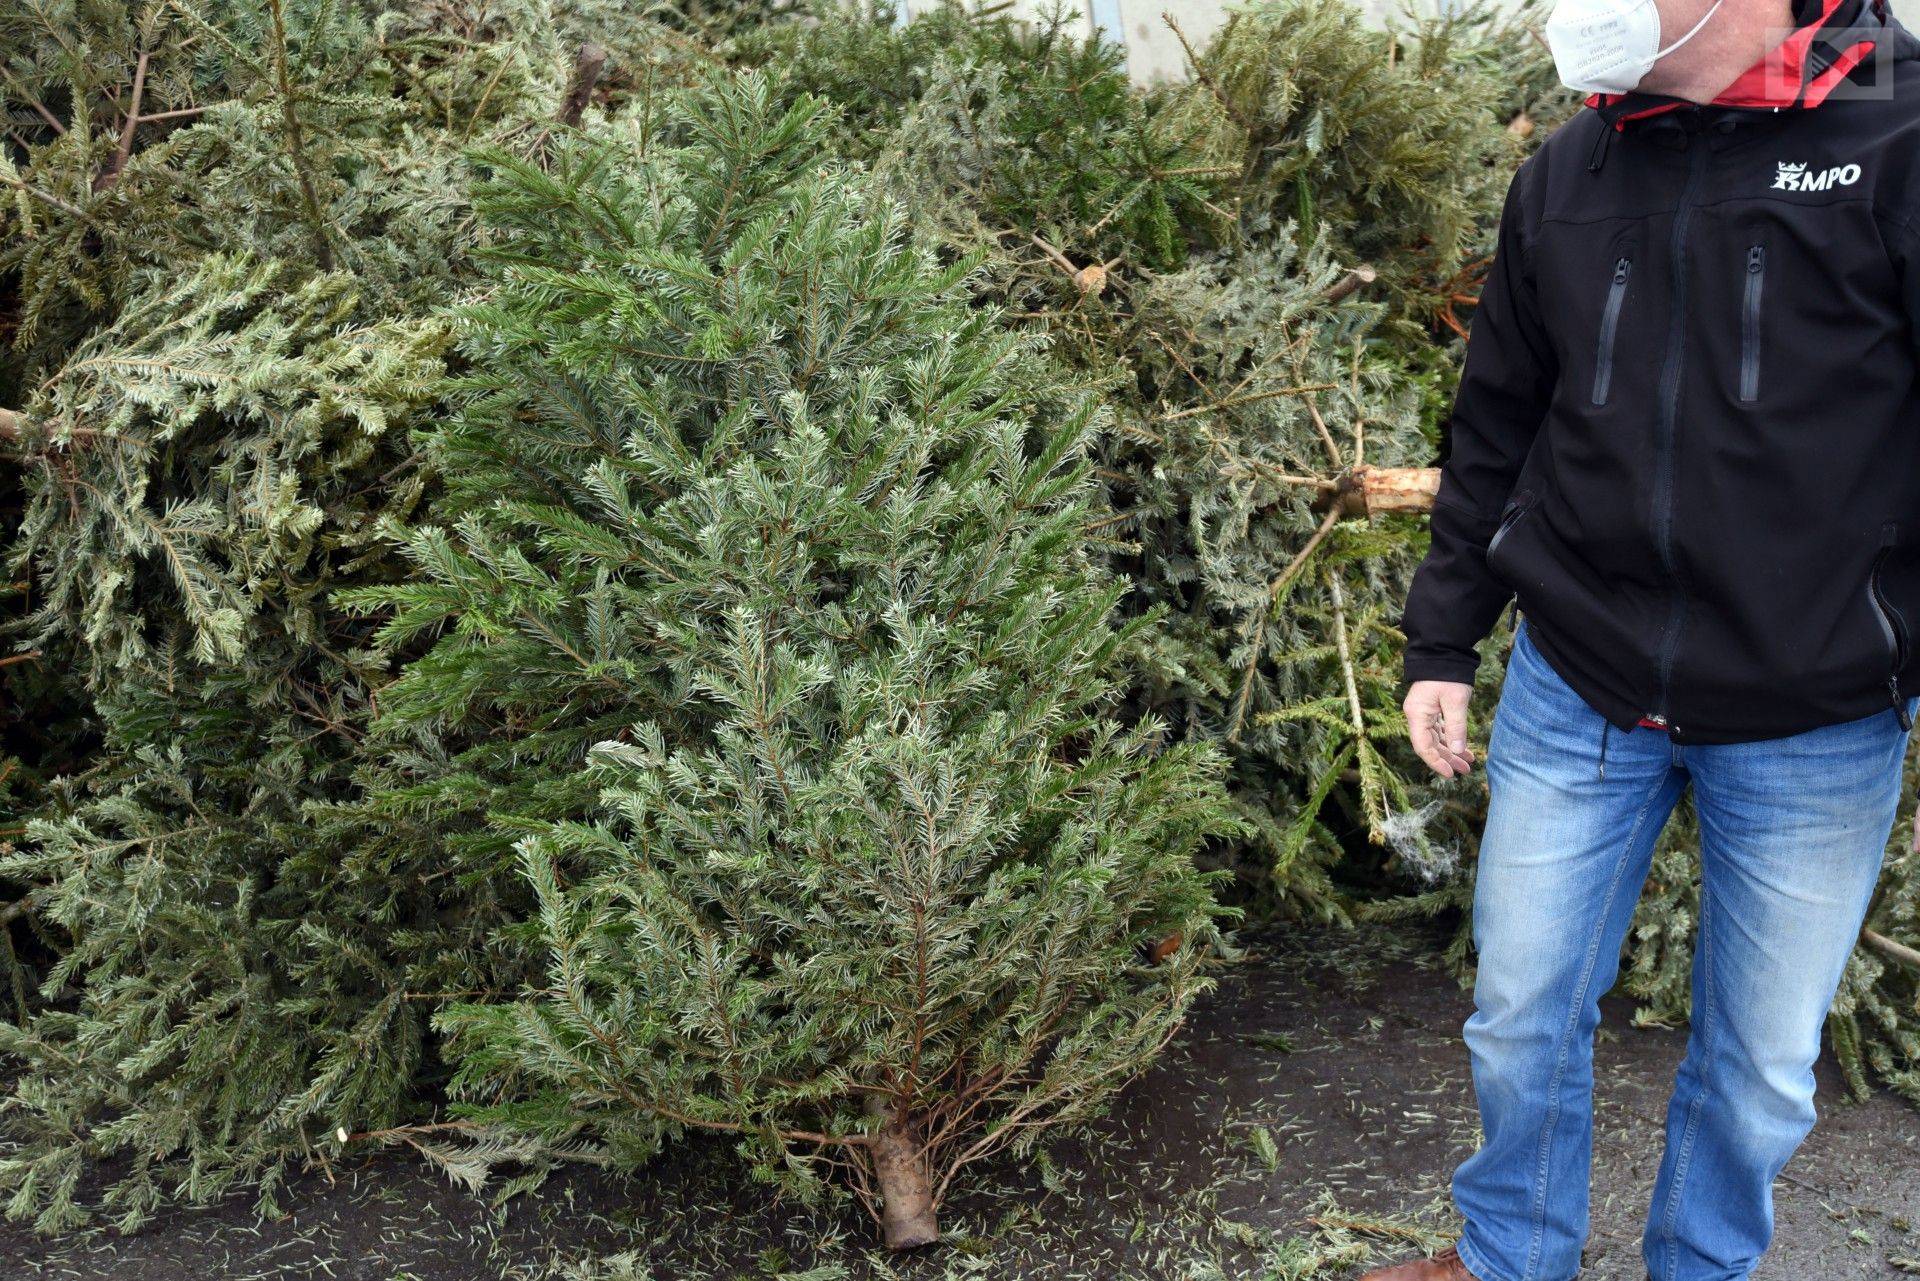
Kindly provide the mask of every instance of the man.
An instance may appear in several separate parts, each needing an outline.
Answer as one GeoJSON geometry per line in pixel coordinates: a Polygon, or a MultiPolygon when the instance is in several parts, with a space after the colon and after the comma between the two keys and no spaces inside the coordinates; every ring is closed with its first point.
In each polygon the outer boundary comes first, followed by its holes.
{"type": "Polygon", "coordinates": [[[1474,324],[1432,521],[1432,546],[1405,605],[1407,719],[1417,752],[1444,778],[1470,770],[1466,713],[1481,642],[1511,597],[1520,620],[1488,747],[1490,809],[1480,853],[1473,929],[1480,960],[1468,1041],[1485,1140],[1452,1181],[1464,1234],[1452,1251],[1371,1274],[1375,1281],[1565,1281],[1577,1274],[1588,1221],[1593,1035],[1658,833],[1689,784],[1700,821],[1704,878],[1688,1051],[1672,1096],[1642,1254],[1656,1281],[1746,1278],[1770,1242],[1772,1181],[1810,1128],[1821,1028],[1877,879],[1920,685],[1908,620],[1920,618],[1920,46],[1873,0],[1561,0],[1547,31],[1564,79],[1597,92],[1514,179],[1474,324]]]}

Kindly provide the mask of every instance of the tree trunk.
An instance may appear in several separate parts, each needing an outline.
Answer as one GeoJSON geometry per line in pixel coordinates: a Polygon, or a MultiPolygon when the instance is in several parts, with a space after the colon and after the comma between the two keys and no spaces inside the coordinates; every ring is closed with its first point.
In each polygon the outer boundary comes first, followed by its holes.
{"type": "Polygon", "coordinates": [[[875,1095],[867,1100],[868,1115],[882,1119],[882,1127],[872,1135],[870,1149],[876,1180],[882,1200],[881,1218],[886,1247],[896,1251],[923,1247],[938,1242],[939,1236],[931,1185],[924,1154],[907,1119],[898,1115],[884,1099],[875,1095]]]}
{"type": "Polygon", "coordinates": [[[1333,503],[1341,504],[1343,515],[1351,517],[1372,517],[1387,512],[1425,512],[1431,510],[1439,480],[1439,468],[1385,468],[1362,464],[1341,478],[1339,487],[1325,494],[1312,505],[1321,511],[1333,503]]]}
{"type": "Polygon", "coordinates": [[[595,88],[603,73],[609,56],[607,50],[597,43],[583,43],[578,51],[570,87],[558,115],[560,122],[569,126],[578,126],[595,88]]]}

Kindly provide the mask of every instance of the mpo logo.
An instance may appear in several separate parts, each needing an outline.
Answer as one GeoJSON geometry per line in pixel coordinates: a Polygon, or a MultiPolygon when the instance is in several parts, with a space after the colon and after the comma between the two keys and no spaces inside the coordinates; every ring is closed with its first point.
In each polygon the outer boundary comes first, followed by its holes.
{"type": "Polygon", "coordinates": [[[1852,186],[1862,175],[1861,166],[1855,163],[1832,167],[1816,173],[1809,173],[1807,164],[1778,162],[1777,175],[1771,189],[1805,192],[1826,191],[1837,187],[1852,186]]]}

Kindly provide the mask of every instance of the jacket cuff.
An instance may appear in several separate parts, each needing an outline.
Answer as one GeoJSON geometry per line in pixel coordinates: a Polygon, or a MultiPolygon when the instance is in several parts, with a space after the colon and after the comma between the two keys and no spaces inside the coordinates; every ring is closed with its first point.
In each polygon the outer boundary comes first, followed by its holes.
{"type": "Polygon", "coordinates": [[[1423,654],[1407,653],[1403,660],[1403,675],[1406,685],[1425,680],[1446,681],[1470,685],[1474,685],[1479,665],[1479,655],[1473,651],[1465,654],[1423,654]]]}

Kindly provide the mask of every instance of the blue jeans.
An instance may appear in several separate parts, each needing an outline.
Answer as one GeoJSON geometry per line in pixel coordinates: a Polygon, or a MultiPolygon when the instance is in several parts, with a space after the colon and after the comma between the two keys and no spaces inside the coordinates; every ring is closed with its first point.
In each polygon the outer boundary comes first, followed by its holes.
{"type": "Polygon", "coordinates": [[[1667,1112],[1665,1150],[1646,1224],[1642,1255],[1654,1281],[1731,1281],[1749,1276],[1772,1237],[1772,1182],[1814,1123],[1814,1074],[1824,1021],[1876,884],[1898,799],[1907,738],[1892,711],[1779,739],[1724,745],[1676,745],[1662,730],[1609,728],[1551,669],[1529,639],[1522,619],[1495,717],[1486,764],[1492,800],[1479,856],[1473,927],[1479,957],[1474,1013],[1465,1026],[1485,1142],[1453,1176],[1453,1197],[1465,1224],[1459,1255],[1479,1281],[1565,1281],[1576,1276],[1588,1227],[1593,1037],[1659,832],[1690,781],[1700,824],[1703,887],[1692,982],[1692,1031],[1667,1112]]]}

